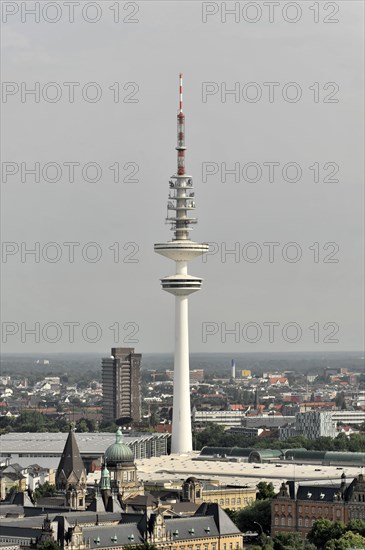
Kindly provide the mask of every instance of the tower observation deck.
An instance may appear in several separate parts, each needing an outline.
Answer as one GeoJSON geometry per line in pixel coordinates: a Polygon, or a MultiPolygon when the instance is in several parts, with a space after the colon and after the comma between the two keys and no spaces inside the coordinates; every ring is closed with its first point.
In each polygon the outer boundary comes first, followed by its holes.
{"type": "Polygon", "coordinates": [[[173,409],[171,452],[180,454],[192,451],[191,413],[190,408],[188,319],[188,295],[201,289],[202,283],[202,278],[192,276],[188,274],[187,265],[189,261],[207,252],[210,247],[206,244],[200,244],[193,241],[189,237],[192,225],[197,223],[197,218],[190,214],[195,211],[195,198],[192,177],[185,173],[185,116],[183,112],[182,95],[182,76],[180,73],[180,102],[177,117],[177,173],[170,178],[166,223],[170,224],[174,235],[171,241],[154,245],[154,251],[176,262],[176,274],[161,279],[162,288],[175,296],[175,347],[174,370],[173,409]]]}

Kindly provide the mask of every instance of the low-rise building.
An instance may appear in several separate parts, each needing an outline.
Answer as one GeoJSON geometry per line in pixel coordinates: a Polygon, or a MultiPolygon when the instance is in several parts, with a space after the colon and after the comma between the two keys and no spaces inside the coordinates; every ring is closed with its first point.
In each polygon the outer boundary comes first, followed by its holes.
{"type": "Polygon", "coordinates": [[[190,477],[182,484],[182,500],[200,504],[204,502],[217,504],[223,508],[229,508],[233,510],[239,510],[253,503],[256,499],[256,487],[227,485],[219,484],[210,481],[200,480],[195,477],[190,477]]]}
{"type": "Polygon", "coordinates": [[[288,532],[298,532],[304,540],[316,520],[324,518],[333,521],[340,521],[346,523],[354,519],[365,520],[365,482],[363,474],[359,474],[348,485],[344,472],[340,479],[315,484],[310,482],[295,483],[294,481],[283,482],[279,492],[272,501],[272,520],[271,531],[272,535],[288,532]]]}
{"type": "Polygon", "coordinates": [[[113,549],[120,550],[126,547],[132,548],[137,545],[152,544],[158,549],[181,550],[182,548],[192,550],[238,550],[243,548],[243,535],[226,514],[217,504],[202,503],[193,516],[185,517],[175,517],[160,508],[149,516],[145,513],[140,514],[116,513],[63,513],[34,517],[30,523],[28,518],[6,519],[1,521],[0,532],[0,543],[19,544],[21,548],[32,548],[42,542],[57,542],[62,549],[74,550],[113,549]]]}

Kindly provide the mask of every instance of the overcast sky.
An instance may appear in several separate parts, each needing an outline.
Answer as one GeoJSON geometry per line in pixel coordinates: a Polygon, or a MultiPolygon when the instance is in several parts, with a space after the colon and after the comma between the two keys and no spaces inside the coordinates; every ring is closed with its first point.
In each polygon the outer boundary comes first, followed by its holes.
{"type": "Polygon", "coordinates": [[[190,237],[196,241],[214,243],[205,261],[199,258],[189,264],[189,274],[205,277],[202,290],[189,298],[191,352],[357,350],[363,349],[363,62],[363,1],[315,2],[280,2],[278,6],[264,2],[239,2],[236,14],[223,14],[236,3],[179,1],[104,2],[40,2],[39,23],[23,7],[34,8],[34,2],[3,2],[3,93],[2,198],[3,277],[2,296],[3,351],[99,351],[105,355],[113,345],[133,346],[140,352],[169,352],[174,346],[174,298],[160,289],[159,278],[174,273],[174,263],[154,253],[153,244],[171,239],[170,227],[164,223],[169,177],[176,171],[176,116],[178,104],[178,72],[184,72],[184,110],[186,114],[187,170],[194,178],[198,221],[190,237]],[[25,171],[39,162],[40,181],[25,171]],[[24,332],[39,323],[40,337],[24,332]],[[39,259],[23,251],[40,246],[39,259]],[[25,92],[39,87],[39,98],[25,92]],[[224,177],[224,168],[239,170],[224,177]],[[74,163],[74,182],[69,163],[74,163]],[[74,343],[69,322],[74,324],[74,343]],[[73,247],[74,262],[68,261],[73,247]]]}

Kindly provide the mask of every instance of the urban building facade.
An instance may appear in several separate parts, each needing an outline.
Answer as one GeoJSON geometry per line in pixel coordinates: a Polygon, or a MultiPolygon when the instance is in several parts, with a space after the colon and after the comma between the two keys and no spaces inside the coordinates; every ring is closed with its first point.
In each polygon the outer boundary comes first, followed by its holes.
{"type": "Polygon", "coordinates": [[[103,412],[103,422],[115,421],[119,419],[129,419],[133,422],[139,422],[141,417],[140,378],[141,354],[135,352],[134,348],[112,348],[111,353],[111,357],[102,359],[103,412]]]}
{"type": "Polygon", "coordinates": [[[304,412],[300,412],[295,415],[295,422],[280,426],[279,431],[279,439],[286,439],[297,436],[302,436],[311,439],[316,439],[320,437],[336,437],[337,433],[337,420],[334,416],[334,412],[330,411],[311,410],[304,412]]]}
{"type": "Polygon", "coordinates": [[[298,532],[304,540],[316,520],[324,518],[333,521],[340,521],[346,523],[354,519],[365,520],[365,483],[363,474],[359,474],[348,485],[344,472],[339,480],[334,480],[316,484],[306,482],[297,484],[293,481],[283,482],[279,492],[272,501],[272,520],[271,531],[272,535],[288,532],[298,532]]]}
{"type": "Polygon", "coordinates": [[[223,508],[228,508],[232,510],[239,510],[253,503],[256,499],[256,487],[223,485],[218,484],[214,484],[205,480],[200,480],[192,476],[185,480],[182,486],[182,500],[200,504],[204,502],[217,504],[223,508]]]}
{"type": "Polygon", "coordinates": [[[18,545],[22,548],[35,548],[42,543],[57,543],[61,549],[69,550],[114,549],[132,548],[138,545],[153,545],[156,549],[171,550],[241,550],[243,546],[243,535],[226,514],[217,504],[203,503],[192,517],[174,517],[160,509],[152,513],[131,514],[127,513],[86,513],[56,513],[36,517],[29,528],[27,524],[27,518],[14,518],[3,520],[0,529],[0,542],[3,546],[18,545]]]}

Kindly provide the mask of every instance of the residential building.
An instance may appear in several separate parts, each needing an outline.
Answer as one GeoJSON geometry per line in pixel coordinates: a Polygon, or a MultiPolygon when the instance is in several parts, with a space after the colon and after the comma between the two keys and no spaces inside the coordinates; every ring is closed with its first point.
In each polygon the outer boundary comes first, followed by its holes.
{"type": "Polygon", "coordinates": [[[123,419],[127,422],[139,422],[141,418],[140,376],[141,354],[135,353],[134,348],[112,348],[111,353],[111,357],[102,359],[103,412],[103,422],[114,421],[119,419],[123,419]]]}
{"type": "Polygon", "coordinates": [[[304,412],[295,414],[295,422],[290,422],[285,425],[282,425],[279,431],[279,435],[280,439],[285,439],[296,436],[302,436],[311,439],[316,439],[320,437],[336,437],[337,433],[336,421],[334,419],[332,411],[326,411],[313,410],[304,412]]]}

